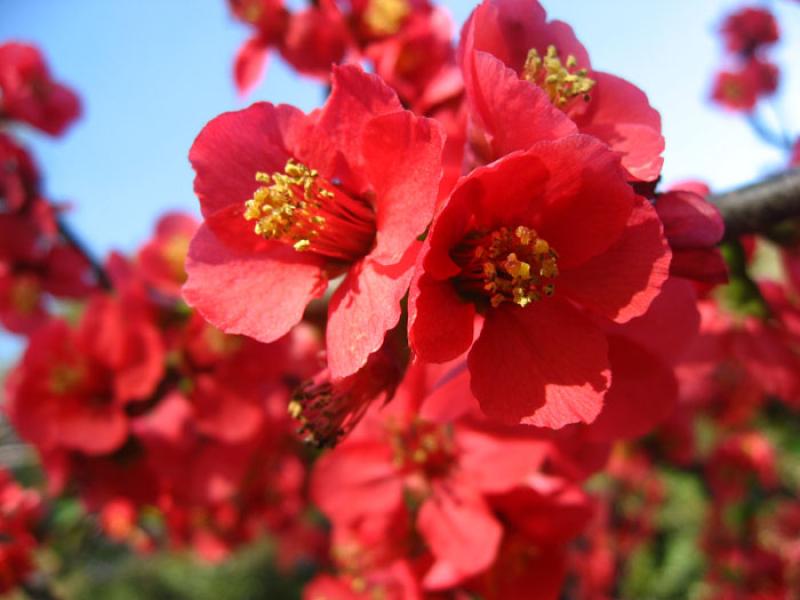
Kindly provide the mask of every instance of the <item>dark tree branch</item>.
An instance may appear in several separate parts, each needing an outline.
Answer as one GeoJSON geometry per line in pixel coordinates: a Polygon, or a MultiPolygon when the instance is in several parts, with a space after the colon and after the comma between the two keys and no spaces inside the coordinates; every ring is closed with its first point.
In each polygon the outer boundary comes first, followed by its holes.
{"type": "Polygon", "coordinates": [[[112,286],[110,278],[102,265],[91,253],[81,240],[62,218],[58,218],[58,225],[59,232],[64,239],[69,244],[88,261],[99,286],[105,290],[111,290],[112,286]]]}
{"type": "Polygon", "coordinates": [[[708,200],[718,208],[725,222],[726,228],[725,239],[733,239],[744,234],[766,234],[777,225],[786,220],[800,217],[800,167],[768,178],[760,182],[729,192],[710,196],[708,200]]]}

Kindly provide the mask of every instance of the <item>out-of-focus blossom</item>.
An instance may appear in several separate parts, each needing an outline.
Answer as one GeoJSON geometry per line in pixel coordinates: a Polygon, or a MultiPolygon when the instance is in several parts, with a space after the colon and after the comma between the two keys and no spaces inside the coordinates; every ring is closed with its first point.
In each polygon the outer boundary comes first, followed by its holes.
{"type": "Polygon", "coordinates": [[[712,89],[712,99],[723,107],[733,111],[751,112],[761,97],[771,95],[777,90],[779,79],[779,71],[774,64],[754,58],[741,67],[734,70],[725,70],[718,73],[712,89]]]}
{"type": "Polygon", "coordinates": [[[776,43],[779,38],[778,24],[774,16],[769,10],[759,7],[745,7],[729,15],[723,23],[721,29],[728,51],[746,56],[751,56],[761,48],[776,43]]]}
{"type": "Polygon", "coordinates": [[[43,56],[35,46],[17,42],[0,43],[0,119],[22,121],[50,135],[57,136],[65,132],[68,126],[79,117],[81,110],[79,98],[70,88],[53,80],[43,56]]]}
{"type": "Polygon", "coordinates": [[[10,473],[4,468],[0,468],[0,594],[7,594],[24,582],[34,569],[33,551],[39,544],[35,534],[42,516],[41,500],[37,492],[24,488],[14,481],[10,473]]]}

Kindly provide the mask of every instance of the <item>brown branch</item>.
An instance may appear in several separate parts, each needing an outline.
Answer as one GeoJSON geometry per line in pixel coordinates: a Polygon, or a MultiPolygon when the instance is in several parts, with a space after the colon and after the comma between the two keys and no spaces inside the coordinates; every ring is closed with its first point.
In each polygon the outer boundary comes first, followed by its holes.
{"type": "Polygon", "coordinates": [[[744,234],[766,234],[777,225],[789,219],[800,218],[800,167],[770,177],[757,183],[729,192],[710,196],[708,200],[718,208],[725,222],[726,228],[725,239],[733,239],[744,234]]]}
{"type": "Polygon", "coordinates": [[[58,218],[58,228],[59,232],[66,242],[72,246],[78,253],[80,253],[89,264],[91,269],[98,284],[103,290],[111,290],[112,286],[110,278],[108,274],[102,265],[92,254],[87,247],[72,229],[67,224],[63,218],[58,218]]]}

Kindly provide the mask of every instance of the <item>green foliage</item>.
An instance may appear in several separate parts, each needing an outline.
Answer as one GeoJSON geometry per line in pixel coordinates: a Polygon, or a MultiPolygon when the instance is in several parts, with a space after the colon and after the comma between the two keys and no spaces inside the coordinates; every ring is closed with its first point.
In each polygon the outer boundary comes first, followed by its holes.
{"type": "Polygon", "coordinates": [[[687,592],[701,578],[705,568],[705,560],[700,550],[700,538],[707,511],[707,503],[702,486],[698,479],[690,474],[670,471],[660,473],[666,489],[665,501],[656,518],[655,528],[660,532],[632,554],[626,564],[621,589],[622,599],[673,600],[687,597],[687,592]]]}
{"type": "Polygon", "coordinates": [[[299,600],[302,583],[300,576],[290,577],[278,572],[275,566],[275,556],[268,546],[261,544],[241,552],[229,560],[219,565],[209,565],[188,554],[159,554],[147,557],[130,556],[123,560],[110,563],[91,561],[64,586],[65,597],[76,600],[139,600],[143,599],[164,600],[299,600]]]}

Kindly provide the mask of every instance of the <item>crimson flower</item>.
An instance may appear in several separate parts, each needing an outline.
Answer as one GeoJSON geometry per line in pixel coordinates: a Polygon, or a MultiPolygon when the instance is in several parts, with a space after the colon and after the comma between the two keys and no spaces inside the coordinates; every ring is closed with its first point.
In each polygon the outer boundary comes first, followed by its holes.
{"type": "Polygon", "coordinates": [[[719,72],[713,85],[712,98],[715,102],[732,111],[752,112],[760,97],[773,94],[777,89],[779,77],[779,72],[776,66],[768,62],[753,58],[744,65],[736,70],[719,72]]]}
{"type": "Polygon", "coordinates": [[[33,160],[26,150],[20,146],[10,137],[0,132],[0,212],[15,212],[23,208],[30,199],[37,195],[39,180],[38,170],[33,160]]]}
{"type": "Polygon", "coordinates": [[[590,136],[577,135],[535,145],[528,151],[511,154],[463,178],[437,216],[425,242],[409,297],[409,342],[422,361],[445,362],[469,351],[468,362],[472,389],[486,415],[507,422],[558,428],[571,422],[591,422],[600,411],[611,379],[606,334],[586,313],[622,323],[646,312],[667,276],[670,254],[656,213],[648,203],[636,195],[626,181],[617,155],[590,136]],[[481,314],[484,326],[473,344],[474,320],[481,314]]]}
{"type": "Polygon", "coordinates": [[[18,484],[4,467],[0,467],[0,594],[7,594],[23,583],[35,567],[33,551],[38,544],[35,533],[42,515],[41,500],[37,493],[18,484]]]}
{"type": "Polygon", "coordinates": [[[307,116],[290,106],[258,103],[242,111],[224,114],[211,121],[198,136],[189,155],[196,172],[195,187],[205,220],[190,247],[184,298],[208,320],[227,333],[241,333],[267,343],[281,337],[300,321],[307,303],[323,294],[331,278],[345,277],[330,299],[327,339],[328,365],[334,378],[354,374],[382,344],[386,332],[397,324],[418,248],[415,240],[430,222],[441,176],[442,133],[438,124],[403,110],[395,94],[382,81],[353,66],[334,68],[332,93],[323,109],[307,116]]]}
{"type": "Polygon", "coordinates": [[[721,29],[728,51],[746,56],[750,56],[762,47],[773,44],[779,40],[778,24],[773,14],[768,10],[758,7],[745,7],[728,16],[722,25],[721,29]]]}
{"type": "Polygon", "coordinates": [[[719,284],[726,283],[728,279],[727,267],[718,246],[724,235],[724,223],[718,209],[705,199],[711,191],[703,183],[689,182],[674,187],[666,193],[656,195],[655,208],[664,227],[664,232],[672,251],[672,259],[670,270],[672,275],[707,284],[719,284]]]}
{"type": "Polygon", "coordinates": [[[185,261],[191,239],[198,227],[197,221],[191,216],[179,213],[169,213],[161,218],[156,227],[155,236],[139,250],[137,257],[138,270],[143,280],[153,289],[168,297],[179,298],[181,287],[186,280],[185,261]]]}
{"type": "Polygon", "coordinates": [[[146,399],[161,379],[163,371],[163,347],[158,331],[148,318],[120,300],[97,295],[89,304],[78,329],[72,329],[64,321],[54,320],[40,327],[32,336],[22,361],[10,375],[7,382],[8,401],[6,409],[12,422],[23,437],[44,452],[60,449],[75,450],[91,455],[107,454],[121,447],[129,434],[129,421],[125,408],[133,402],[146,399]]]}
{"type": "Polygon", "coordinates": [[[80,114],[81,110],[79,98],[71,89],[53,80],[43,57],[38,49],[31,45],[15,42],[11,42],[0,45],[0,117],[23,121],[53,136],[61,135],[66,129],[80,114]]]}
{"type": "Polygon", "coordinates": [[[577,131],[595,136],[622,155],[622,164],[632,180],[655,181],[660,174],[664,144],[659,113],[650,106],[644,92],[621,78],[592,69],[588,54],[566,23],[547,20],[546,13],[537,0],[486,0],[475,10],[463,28],[459,53],[473,125],[471,141],[479,163],[486,163],[512,151],[525,149],[537,141],[556,138],[577,131]]]}

